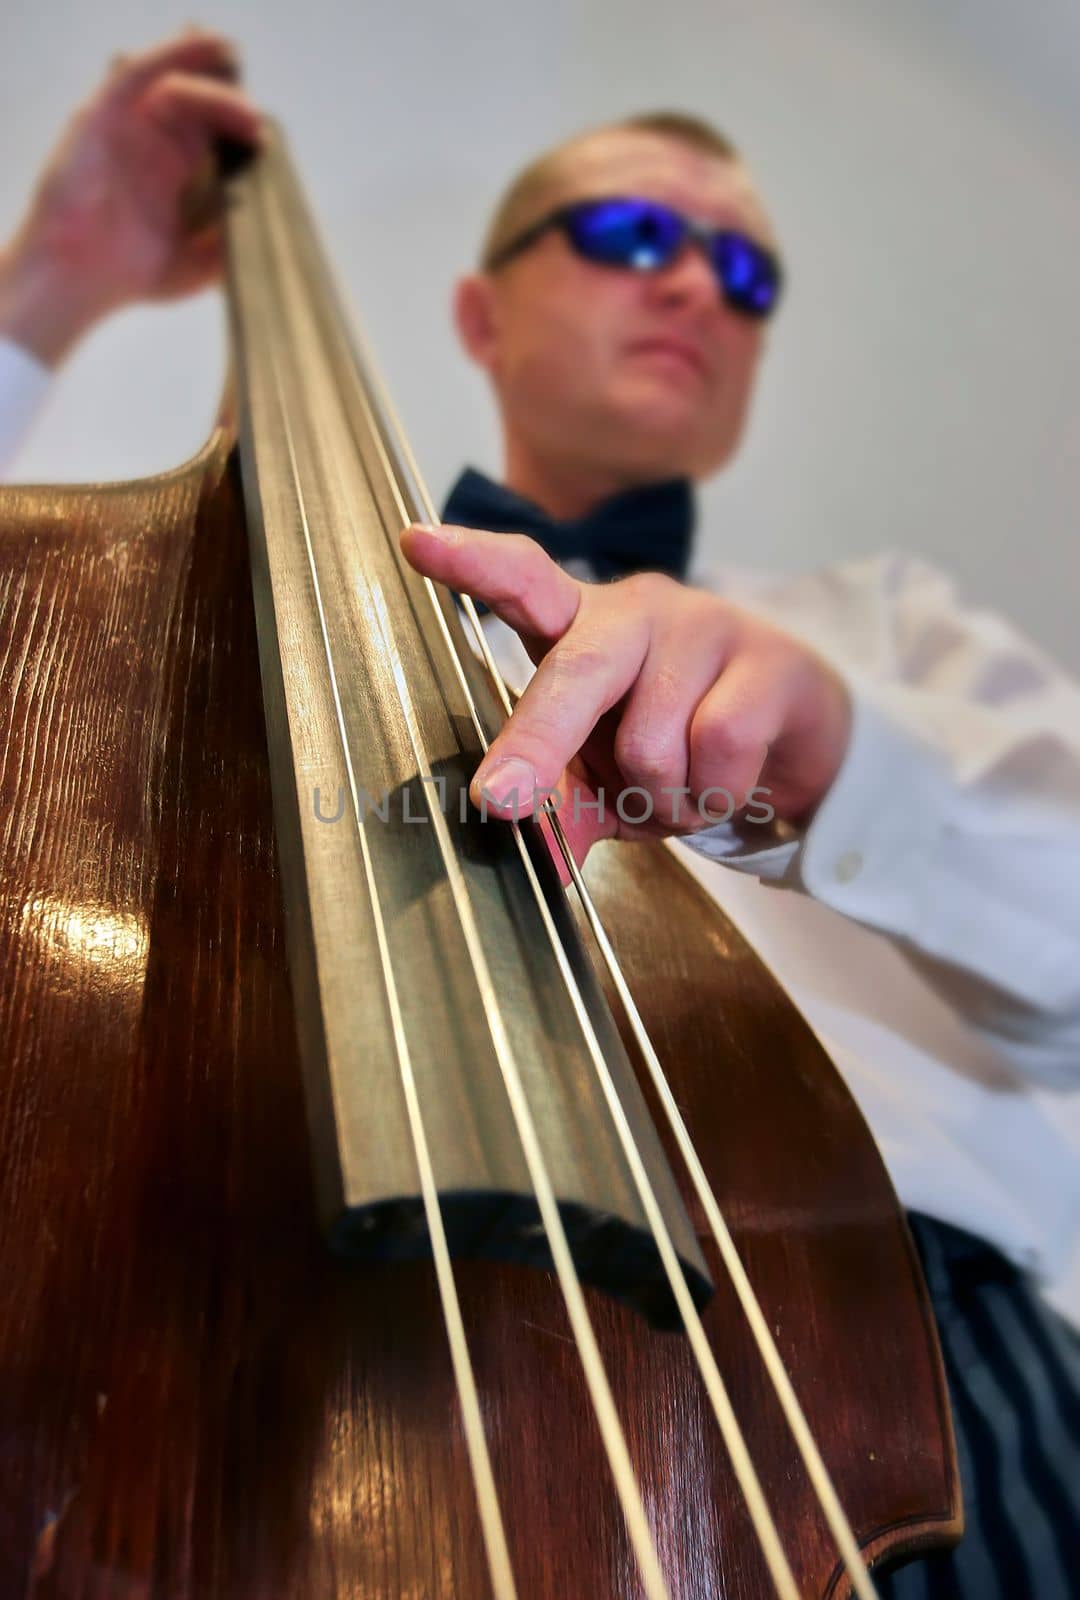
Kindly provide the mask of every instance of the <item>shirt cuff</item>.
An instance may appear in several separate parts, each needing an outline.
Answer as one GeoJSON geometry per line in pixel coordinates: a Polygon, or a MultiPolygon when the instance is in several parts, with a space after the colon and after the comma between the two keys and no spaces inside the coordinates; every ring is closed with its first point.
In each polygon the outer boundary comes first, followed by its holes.
{"type": "Polygon", "coordinates": [[[744,818],[725,822],[689,835],[682,836],[680,841],[704,856],[773,883],[786,882],[798,887],[797,860],[803,836],[789,825],[779,822],[752,822],[744,818]]]}
{"type": "Polygon", "coordinates": [[[5,472],[42,404],[52,376],[50,369],[22,347],[9,339],[0,337],[0,475],[5,472]]]}
{"type": "Polygon", "coordinates": [[[849,682],[853,713],[851,734],[842,766],[808,828],[784,841],[760,839],[762,829],[728,823],[696,834],[684,841],[702,854],[776,884],[800,889],[853,919],[899,934],[918,925],[920,900],[926,891],[926,870],[937,855],[946,820],[951,788],[945,754],[907,723],[899,708],[890,705],[887,688],[849,682]]]}

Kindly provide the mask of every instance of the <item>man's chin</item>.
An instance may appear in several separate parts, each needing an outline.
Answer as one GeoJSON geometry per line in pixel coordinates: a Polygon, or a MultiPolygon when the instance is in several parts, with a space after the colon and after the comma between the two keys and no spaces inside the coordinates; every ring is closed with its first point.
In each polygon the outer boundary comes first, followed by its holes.
{"type": "Polygon", "coordinates": [[[620,392],[610,395],[606,410],[614,430],[633,443],[634,453],[642,458],[676,462],[676,472],[686,473],[694,463],[719,455],[724,442],[715,415],[704,412],[700,397],[687,386],[664,382],[651,381],[626,385],[620,392]]]}
{"type": "Polygon", "coordinates": [[[619,419],[612,441],[626,468],[638,475],[656,480],[674,477],[698,478],[716,469],[712,464],[723,458],[719,442],[701,438],[693,414],[660,416],[635,412],[619,419]]]}

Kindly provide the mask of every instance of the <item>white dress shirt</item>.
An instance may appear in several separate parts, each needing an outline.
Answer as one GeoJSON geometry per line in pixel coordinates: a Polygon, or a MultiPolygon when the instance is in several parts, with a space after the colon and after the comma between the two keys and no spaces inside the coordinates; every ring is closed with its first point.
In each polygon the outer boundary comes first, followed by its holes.
{"type": "MultiPolygon", "coordinates": [[[[976,1232],[1040,1278],[1053,1302],[1080,1326],[1080,688],[1002,618],[963,605],[947,577],[918,558],[889,554],[787,579],[733,568],[695,573],[691,579],[802,637],[835,665],[852,690],[853,734],[841,771],[807,831],[785,843],[761,845],[752,828],[724,824],[671,846],[746,934],[820,1037],[864,1111],[903,1204],[976,1232]]],[[[47,387],[48,373],[17,347],[0,339],[0,469],[9,458],[47,387]]],[[[534,669],[514,633],[490,616],[484,623],[507,682],[519,690],[534,669]]]]}
{"type": "Polygon", "coordinates": [[[43,364],[17,344],[0,336],[0,481],[4,475],[43,402],[49,385],[51,374],[43,364]]]}

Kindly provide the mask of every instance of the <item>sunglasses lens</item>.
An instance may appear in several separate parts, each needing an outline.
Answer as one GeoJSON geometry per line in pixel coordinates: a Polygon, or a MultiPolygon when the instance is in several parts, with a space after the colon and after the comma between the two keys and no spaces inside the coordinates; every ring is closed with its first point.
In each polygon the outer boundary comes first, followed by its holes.
{"type": "Polygon", "coordinates": [[[586,259],[646,271],[654,270],[670,261],[682,242],[685,228],[680,218],[665,207],[650,202],[631,199],[612,199],[578,205],[567,213],[567,227],[574,246],[586,259]]]}
{"type": "Polygon", "coordinates": [[[780,270],[771,254],[742,235],[722,232],[716,236],[713,245],[713,258],[728,303],[735,309],[750,317],[765,318],[774,309],[780,290],[780,270]]]}
{"type": "MultiPolygon", "coordinates": [[[[561,217],[573,247],[587,260],[647,272],[664,268],[676,257],[687,237],[689,225],[679,213],[658,202],[637,198],[613,198],[582,202],[567,209],[561,217]]],[[[727,304],[742,315],[758,319],[767,317],[775,307],[781,288],[780,267],[771,253],[741,233],[721,232],[708,235],[713,265],[727,304]]]]}

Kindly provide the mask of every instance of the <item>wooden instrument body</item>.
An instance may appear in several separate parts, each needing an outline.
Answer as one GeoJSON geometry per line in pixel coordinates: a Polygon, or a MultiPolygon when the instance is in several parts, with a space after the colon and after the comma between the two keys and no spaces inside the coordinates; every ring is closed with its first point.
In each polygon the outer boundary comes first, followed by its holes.
{"type": "MultiPolygon", "coordinates": [[[[219,432],[199,458],[173,474],[122,487],[0,491],[0,653],[3,828],[0,1121],[0,1594],[44,1600],[479,1600],[490,1588],[434,1276],[426,1262],[363,1268],[328,1255],[316,1229],[276,863],[257,654],[240,492],[228,436],[219,432]]],[[[960,1532],[959,1491],[940,1360],[907,1229],[860,1117],[819,1047],[735,931],[660,846],[598,850],[589,873],[630,980],[853,1525],[869,1555],[948,1543],[960,1532]]],[[[514,1566],[522,1600],[622,1600],[641,1592],[556,1284],[538,1270],[469,1261],[457,1273],[514,1566]]],[[[692,1600],[773,1592],[685,1343],[596,1292],[588,1297],[673,1596],[692,1600]]],[[[690,1198],[686,1200],[719,1289],[704,1317],[805,1595],[843,1594],[847,1587],[737,1307],[690,1198]]]]}

